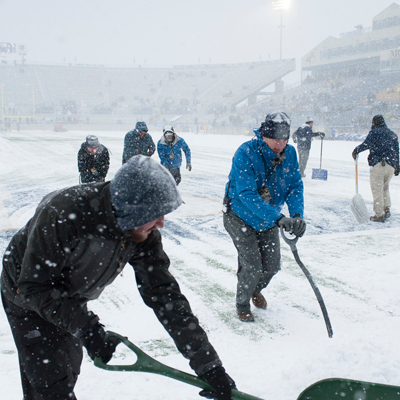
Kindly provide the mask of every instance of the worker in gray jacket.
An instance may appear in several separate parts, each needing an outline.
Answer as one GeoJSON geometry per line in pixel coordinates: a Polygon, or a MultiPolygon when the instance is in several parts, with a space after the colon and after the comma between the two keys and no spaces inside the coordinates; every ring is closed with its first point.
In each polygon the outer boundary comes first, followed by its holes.
{"type": "Polygon", "coordinates": [[[124,147],[122,161],[123,164],[127,162],[132,156],[139,155],[143,155],[151,157],[154,153],[156,148],[153,140],[151,136],[148,132],[148,129],[146,123],[142,121],[138,121],[136,125],[134,130],[130,131],[125,135],[124,142],[124,147]]]}

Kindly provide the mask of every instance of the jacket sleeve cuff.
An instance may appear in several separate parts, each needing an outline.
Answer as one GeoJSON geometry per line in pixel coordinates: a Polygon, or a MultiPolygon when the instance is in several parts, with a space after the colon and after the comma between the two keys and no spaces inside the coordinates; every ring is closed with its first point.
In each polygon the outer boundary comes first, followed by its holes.
{"type": "Polygon", "coordinates": [[[203,375],[213,369],[218,367],[222,366],[222,363],[220,359],[218,357],[217,359],[213,361],[206,364],[203,364],[196,369],[195,370],[196,374],[199,376],[203,375]]]}

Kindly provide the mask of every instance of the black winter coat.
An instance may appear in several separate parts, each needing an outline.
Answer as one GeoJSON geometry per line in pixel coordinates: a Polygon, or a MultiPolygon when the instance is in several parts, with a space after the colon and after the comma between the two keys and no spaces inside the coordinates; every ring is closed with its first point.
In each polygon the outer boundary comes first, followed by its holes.
{"type": "Polygon", "coordinates": [[[160,231],[156,230],[142,243],[134,243],[127,231],[121,231],[117,224],[111,205],[109,182],[76,186],[51,193],[42,200],[33,217],[12,239],[4,255],[1,279],[1,289],[4,296],[9,300],[19,306],[37,313],[44,319],[78,337],[84,332],[80,330],[97,316],[87,309],[87,302],[99,297],[106,286],[112,283],[128,262],[133,266],[139,291],[146,305],[150,307],[174,341],[180,352],[189,359],[191,366],[199,375],[221,364],[216,352],[209,342],[206,334],[193,314],[186,298],[181,292],[178,284],[169,271],[170,260],[163,250],[160,231]]]}
{"type": "Polygon", "coordinates": [[[369,166],[374,166],[383,160],[395,169],[399,167],[399,143],[398,136],[385,125],[387,124],[383,124],[376,127],[370,131],[363,143],[356,147],[357,153],[369,149],[370,153],[368,157],[368,162],[369,166]]]}
{"type": "Polygon", "coordinates": [[[127,162],[130,158],[136,155],[140,155],[151,156],[154,154],[156,148],[153,140],[150,134],[146,133],[142,139],[136,129],[131,131],[130,131],[125,135],[124,142],[124,147],[122,161],[123,164],[127,162]]]}
{"type": "Polygon", "coordinates": [[[293,134],[293,140],[297,140],[297,148],[300,150],[310,150],[311,148],[311,142],[313,137],[316,137],[320,135],[319,133],[313,132],[311,127],[308,124],[304,124],[296,130],[293,134]]]}
{"type": "Polygon", "coordinates": [[[78,169],[81,176],[81,183],[100,182],[104,182],[109,168],[110,162],[109,153],[108,149],[104,145],[100,145],[98,150],[96,154],[92,154],[88,151],[87,147],[86,142],[81,144],[81,147],[78,153],[78,169]]]}

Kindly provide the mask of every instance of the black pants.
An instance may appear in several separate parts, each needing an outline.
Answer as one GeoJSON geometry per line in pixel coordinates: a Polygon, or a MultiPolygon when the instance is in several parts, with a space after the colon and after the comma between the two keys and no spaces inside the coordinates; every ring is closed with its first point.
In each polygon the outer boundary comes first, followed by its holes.
{"type": "Polygon", "coordinates": [[[82,360],[82,345],[80,340],[41,318],[37,313],[23,309],[2,296],[3,305],[9,322],[18,352],[24,400],[76,400],[73,390],[79,374],[82,360]]]}
{"type": "Polygon", "coordinates": [[[177,187],[181,181],[181,177],[180,168],[174,169],[170,169],[168,168],[169,171],[172,175],[175,180],[177,187]]]}
{"type": "Polygon", "coordinates": [[[277,226],[265,231],[256,231],[231,210],[226,214],[224,213],[223,218],[224,226],[231,237],[238,253],[238,261],[236,307],[241,312],[246,312],[250,310],[250,301],[252,294],[258,295],[262,289],[266,288],[272,278],[280,269],[280,247],[279,232],[277,226]]]}
{"type": "Polygon", "coordinates": [[[99,176],[83,176],[81,173],[80,178],[80,183],[84,183],[101,182],[105,182],[105,177],[99,176]]]}

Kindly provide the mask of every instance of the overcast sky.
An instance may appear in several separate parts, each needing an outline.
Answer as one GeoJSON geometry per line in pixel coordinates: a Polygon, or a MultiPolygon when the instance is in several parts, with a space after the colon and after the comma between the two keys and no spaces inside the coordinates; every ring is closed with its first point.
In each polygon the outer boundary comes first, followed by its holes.
{"type": "MultiPolygon", "coordinates": [[[[0,0],[0,42],[13,42],[26,45],[28,50],[27,61],[50,62],[84,63],[114,65],[172,65],[205,63],[222,63],[243,62],[272,59],[279,59],[280,45],[280,12],[272,10],[272,0],[98,0],[0,0]]],[[[283,12],[283,58],[296,58],[297,72],[291,74],[290,81],[300,81],[300,58],[329,35],[338,37],[340,33],[350,31],[358,24],[368,27],[372,25],[372,18],[391,4],[393,0],[291,0],[291,8],[283,12]]]]}

